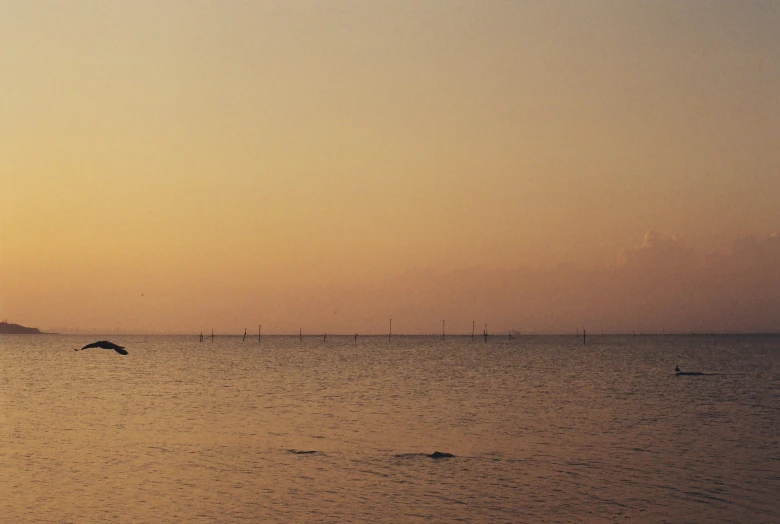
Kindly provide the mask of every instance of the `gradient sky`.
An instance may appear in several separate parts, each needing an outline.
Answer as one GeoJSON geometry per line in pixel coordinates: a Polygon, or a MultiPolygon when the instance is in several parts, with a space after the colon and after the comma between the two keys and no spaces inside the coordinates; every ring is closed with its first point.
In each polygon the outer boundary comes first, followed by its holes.
{"type": "Polygon", "coordinates": [[[572,331],[586,323],[593,330],[780,331],[780,247],[780,138],[780,4],[772,1],[280,1],[169,1],[85,2],[0,0],[0,317],[56,331],[241,332],[262,322],[267,332],[385,332],[389,316],[398,332],[438,332],[444,317],[453,331],[470,332],[472,319],[497,331],[572,331]]]}

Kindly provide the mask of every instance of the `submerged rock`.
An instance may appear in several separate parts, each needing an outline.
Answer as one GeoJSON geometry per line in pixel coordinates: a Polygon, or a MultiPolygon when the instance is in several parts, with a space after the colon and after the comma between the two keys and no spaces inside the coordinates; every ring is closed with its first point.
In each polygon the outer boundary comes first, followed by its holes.
{"type": "Polygon", "coordinates": [[[431,458],[436,458],[434,459],[443,458],[452,458],[456,456],[452,454],[444,452],[435,451],[435,452],[429,455],[427,455],[431,458]]]}

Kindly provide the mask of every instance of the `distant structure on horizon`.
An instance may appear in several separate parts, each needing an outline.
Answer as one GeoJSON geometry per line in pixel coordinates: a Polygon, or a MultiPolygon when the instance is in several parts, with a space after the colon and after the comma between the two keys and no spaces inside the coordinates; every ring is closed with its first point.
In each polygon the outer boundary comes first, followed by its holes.
{"type": "Polygon", "coordinates": [[[16,324],[10,323],[4,320],[5,321],[0,322],[0,334],[43,334],[40,330],[36,328],[27,327],[16,324]]]}

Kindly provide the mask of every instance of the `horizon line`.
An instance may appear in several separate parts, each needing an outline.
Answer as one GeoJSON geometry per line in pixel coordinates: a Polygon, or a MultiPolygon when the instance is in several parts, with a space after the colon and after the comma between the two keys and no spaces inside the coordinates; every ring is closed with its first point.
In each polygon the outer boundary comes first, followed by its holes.
{"type": "MultiPolygon", "coordinates": [[[[308,334],[292,333],[262,334],[259,338],[272,337],[293,337],[302,338],[345,337],[354,338],[356,335],[360,337],[425,337],[446,338],[450,337],[467,338],[485,338],[485,333],[449,333],[444,335],[440,333],[363,333],[358,332],[348,333],[336,333],[321,332],[308,334]]],[[[686,336],[690,337],[713,336],[780,336],[780,331],[716,332],[646,332],[636,333],[614,332],[585,332],[586,338],[605,336],[635,337],[640,336],[686,336]]],[[[95,336],[99,335],[116,336],[185,336],[200,337],[201,333],[165,332],[122,332],[96,331],[94,332],[46,332],[22,334],[2,333],[2,335],[49,335],[72,336],[95,336]]],[[[539,332],[523,332],[511,330],[511,338],[546,336],[569,336],[577,338],[583,337],[583,333],[539,332]]],[[[214,332],[214,338],[221,338],[236,337],[257,338],[259,334],[241,333],[220,333],[214,332]]],[[[489,338],[508,338],[509,332],[486,333],[489,338]]],[[[211,338],[211,333],[202,335],[204,339],[211,338]]]]}

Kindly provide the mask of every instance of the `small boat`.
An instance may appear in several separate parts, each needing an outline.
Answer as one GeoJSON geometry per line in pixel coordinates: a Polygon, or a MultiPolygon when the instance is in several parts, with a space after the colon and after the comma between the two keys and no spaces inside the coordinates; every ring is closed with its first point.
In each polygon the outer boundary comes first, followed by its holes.
{"type": "Polygon", "coordinates": [[[677,376],[696,376],[705,375],[705,373],[701,372],[688,372],[678,371],[674,374],[677,376]]]}

